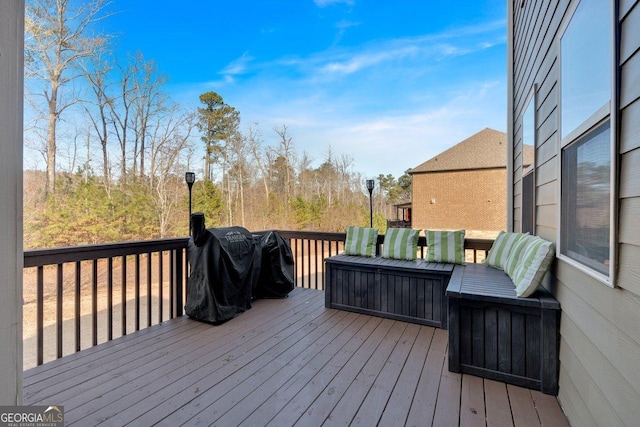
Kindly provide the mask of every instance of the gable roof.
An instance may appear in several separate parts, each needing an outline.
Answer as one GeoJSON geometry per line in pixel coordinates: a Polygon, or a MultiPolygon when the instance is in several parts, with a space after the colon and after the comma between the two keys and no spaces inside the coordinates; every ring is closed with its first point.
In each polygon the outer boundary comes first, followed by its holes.
{"type": "MultiPolygon", "coordinates": [[[[495,168],[506,168],[507,162],[507,134],[490,128],[486,128],[421,164],[409,172],[411,174],[425,172],[467,170],[495,168]]],[[[533,163],[534,155],[534,147],[525,144],[524,149],[524,167],[533,163]]]]}

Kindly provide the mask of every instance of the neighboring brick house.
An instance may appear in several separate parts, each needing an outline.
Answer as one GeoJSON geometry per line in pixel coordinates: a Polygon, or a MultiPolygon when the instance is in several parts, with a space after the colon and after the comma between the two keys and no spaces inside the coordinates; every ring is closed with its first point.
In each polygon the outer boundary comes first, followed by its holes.
{"type": "MultiPolygon", "coordinates": [[[[416,167],[408,172],[412,177],[412,227],[423,229],[466,229],[468,237],[490,237],[506,229],[507,141],[506,133],[486,128],[416,167]]],[[[524,168],[533,163],[534,155],[533,147],[525,145],[524,168]]]]}

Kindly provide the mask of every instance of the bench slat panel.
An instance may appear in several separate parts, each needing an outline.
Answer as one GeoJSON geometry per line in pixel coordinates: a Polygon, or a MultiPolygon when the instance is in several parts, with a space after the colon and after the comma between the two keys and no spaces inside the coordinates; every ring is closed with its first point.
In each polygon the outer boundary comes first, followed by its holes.
{"type": "Polygon", "coordinates": [[[454,372],[467,373],[539,390],[549,394],[558,394],[558,352],[560,305],[546,290],[540,289],[529,298],[518,298],[510,278],[502,271],[481,265],[469,264],[462,268],[462,273],[454,272],[447,291],[449,314],[449,338],[450,344],[449,369],[454,372]]]}
{"type": "Polygon", "coordinates": [[[448,322],[445,293],[447,284],[455,268],[453,264],[431,263],[421,259],[413,261],[340,255],[325,258],[325,303],[327,307],[343,309],[445,328],[448,322]]]}

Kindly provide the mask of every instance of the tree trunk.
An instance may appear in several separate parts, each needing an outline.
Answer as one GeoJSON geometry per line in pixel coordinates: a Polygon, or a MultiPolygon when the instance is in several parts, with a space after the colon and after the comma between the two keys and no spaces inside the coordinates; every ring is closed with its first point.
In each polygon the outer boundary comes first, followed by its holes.
{"type": "Polygon", "coordinates": [[[49,111],[48,116],[49,116],[47,136],[47,157],[46,162],[47,166],[46,177],[47,177],[45,191],[47,195],[53,194],[55,191],[56,163],[56,129],[57,115],[56,111],[57,99],[57,89],[51,92],[53,93],[49,102],[49,111]]]}

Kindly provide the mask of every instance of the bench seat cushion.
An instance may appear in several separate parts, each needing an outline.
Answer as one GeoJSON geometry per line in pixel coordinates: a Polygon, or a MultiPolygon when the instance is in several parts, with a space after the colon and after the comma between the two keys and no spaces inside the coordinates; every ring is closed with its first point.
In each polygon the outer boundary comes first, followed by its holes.
{"type": "Polygon", "coordinates": [[[485,264],[492,267],[504,270],[508,258],[511,250],[516,244],[521,239],[530,233],[517,233],[500,231],[500,232],[493,243],[491,248],[485,260],[485,264]]]}
{"type": "Polygon", "coordinates": [[[344,253],[347,255],[372,257],[376,257],[376,245],[378,233],[378,229],[374,228],[351,226],[347,226],[346,231],[346,236],[344,248],[344,253]]]}
{"type": "Polygon", "coordinates": [[[518,267],[515,272],[515,276],[513,280],[516,287],[516,292],[519,297],[527,297],[533,293],[539,286],[550,267],[555,255],[553,244],[550,242],[538,237],[534,237],[528,240],[530,240],[522,254],[518,267]]]}
{"type": "Polygon", "coordinates": [[[384,239],[382,254],[382,258],[388,258],[404,260],[416,260],[417,245],[419,237],[420,230],[405,228],[391,228],[386,231],[384,239]]]}

